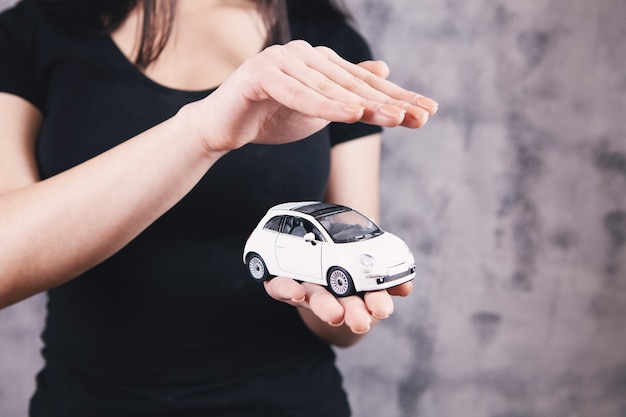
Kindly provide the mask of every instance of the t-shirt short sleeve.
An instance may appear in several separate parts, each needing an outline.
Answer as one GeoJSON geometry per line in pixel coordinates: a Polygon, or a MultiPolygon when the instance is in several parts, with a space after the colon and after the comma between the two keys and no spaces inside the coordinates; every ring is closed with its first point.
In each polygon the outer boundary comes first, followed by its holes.
{"type": "MultiPolygon", "coordinates": [[[[343,58],[353,63],[357,63],[372,59],[372,53],[368,44],[362,35],[350,25],[342,20],[332,20],[312,22],[304,22],[297,20],[291,23],[295,25],[292,35],[296,38],[301,37],[315,46],[326,46],[331,48],[343,58]]],[[[329,125],[331,144],[334,145],[365,136],[382,132],[382,127],[358,122],[353,124],[333,123],[329,125]]]]}
{"type": "Polygon", "coordinates": [[[30,39],[34,25],[29,14],[28,2],[20,2],[13,8],[3,11],[0,15],[0,62],[0,92],[10,93],[24,98],[42,110],[44,106],[44,96],[40,80],[37,74],[37,68],[33,58],[37,48],[30,39]]]}
{"type": "MultiPolygon", "coordinates": [[[[365,39],[351,27],[347,25],[342,29],[342,36],[345,41],[342,45],[342,47],[335,50],[341,56],[350,62],[357,63],[372,59],[372,53],[365,39]]],[[[383,129],[379,126],[362,123],[347,124],[341,123],[331,123],[329,127],[331,142],[333,145],[376,133],[380,133],[383,129]]]]}

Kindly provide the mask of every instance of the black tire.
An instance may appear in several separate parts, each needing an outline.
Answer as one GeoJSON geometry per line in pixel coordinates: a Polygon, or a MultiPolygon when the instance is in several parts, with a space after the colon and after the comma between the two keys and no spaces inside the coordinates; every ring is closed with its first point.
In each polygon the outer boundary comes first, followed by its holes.
{"type": "Polygon", "coordinates": [[[262,282],[265,281],[271,277],[263,260],[260,255],[254,253],[250,253],[247,257],[247,263],[248,271],[252,279],[258,282],[262,282]]]}
{"type": "Polygon", "coordinates": [[[338,267],[332,267],[328,272],[327,276],[328,290],[332,293],[337,297],[345,297],[354,294],[355,292],[354,284],[350,275],[345,269],[338,267]]]}

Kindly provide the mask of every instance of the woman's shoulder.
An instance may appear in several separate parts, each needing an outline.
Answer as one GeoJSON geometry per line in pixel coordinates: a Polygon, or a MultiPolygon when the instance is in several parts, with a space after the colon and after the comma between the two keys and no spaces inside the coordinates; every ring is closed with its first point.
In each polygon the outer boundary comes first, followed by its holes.
{"type": "Polygon", "coordinates": [[[21,28],[24,29],[24,26],[30,26],[31,22],[37,19],[39,13],[37,13],[37,7],[32,1],[26,0],[22,0],[11,6],[5,8],[0,13],[0,28],[6,31],[15,31],[21,28]],[[33,13],[33,7],[36,7],[33,13]]]}
{"type": "Polygon", "coordinates": [[[0,23],[3,27],[23,30],[29,29],[34,27],[49,20],[47,15],[44,13],[40,2],[35,0],[21,0],[6,8],[0,12],[0,23]]]}
{"type": "Polygon", "coordinates": [[[51,67],[60,61],[72,60],[79,56],[83,59],[84,54],[93,54],[93,44],[88,41],[92,38],[85,36],[87,32],[72,33],[73,29],[52,17],[44,7],[42,0],[21,0],[14,5],[0,12],[0,77],[0,91],[11,93],[22,97],[32,102],[39,108],[43,108],[45,95],[51,67]]]}
{"type": "Polygon", "coordinates": [[[20,0],[13,5],[0,12],[0,28],[6,34],[12,35],[16,37],[30,39],[39,38],[43,41],[56,41],[55,36],[67,34],[80,28],[81,35],[85,33],[86,25],[79,26],[68,20],[62,20],[58,12],[60,8],[56,7],[54,2],[49,3],[41,0],[20,0]]]}
{"type": "Polygon", "coordinates": [[[21,0],[0,13],[0,36],[7,38],[13,42],[27,48],[38,45],[37,49],[45,49],[45,43],[52,44],[56,41],[56,36],[62,29],[44,10],[39,1],[33,0],[21,0]]]}
{"type": "Polygon", "coordinates": [[[37,3],[30,0],[23,0],[0,12],[0,62],[0,91],[15,94],[30,101],[39,108],[43,108],[43,92],[40,86],[42,68],[40,56],[44,51],[49,50],[54,41],[47,28],[46,16],[42,13],[37,3]]]}

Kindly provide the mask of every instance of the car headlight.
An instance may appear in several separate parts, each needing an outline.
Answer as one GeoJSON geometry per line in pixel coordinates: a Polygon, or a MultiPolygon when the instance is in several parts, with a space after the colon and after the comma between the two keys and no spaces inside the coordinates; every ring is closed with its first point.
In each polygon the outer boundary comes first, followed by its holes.
{"type": "Polygon", "coordinates": [[[360,260],[361,264],[366,267],[373,267],[375,263],[375,261],[374,257],[371,256],[366,254],[362,254],[364,255],[361,255],[360,260]]]}

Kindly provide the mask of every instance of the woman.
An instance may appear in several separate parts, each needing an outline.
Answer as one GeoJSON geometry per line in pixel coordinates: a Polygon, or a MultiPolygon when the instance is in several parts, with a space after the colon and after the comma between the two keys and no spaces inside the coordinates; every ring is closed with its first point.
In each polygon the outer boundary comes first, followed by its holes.
{"type": "Polygon", "coordinates": [[[410,286],[337,300],[322,287],[276,277],[260,288],[248,278],[240,257],[245,238],[268,207],[283,201],[324,199],[354,207],[377,217],[377,174],[380,126],[419,128],[437,110],[436,102],[383,80],[388,71],[383,62],[370,61],[367,46],[347,23],[339,8],[326,1],[267,1],[221,0],[138,1],[24,0],[0,16],[0,126],[0,308],[47,289],[49,311],[43,336],[46,367],[39,375],[30,411],[32,416],[283,415],[350,415],[330,345],[350,346],[378,320],[388,317],[394,308],[390,295],[408,295],[410,286]]]}

